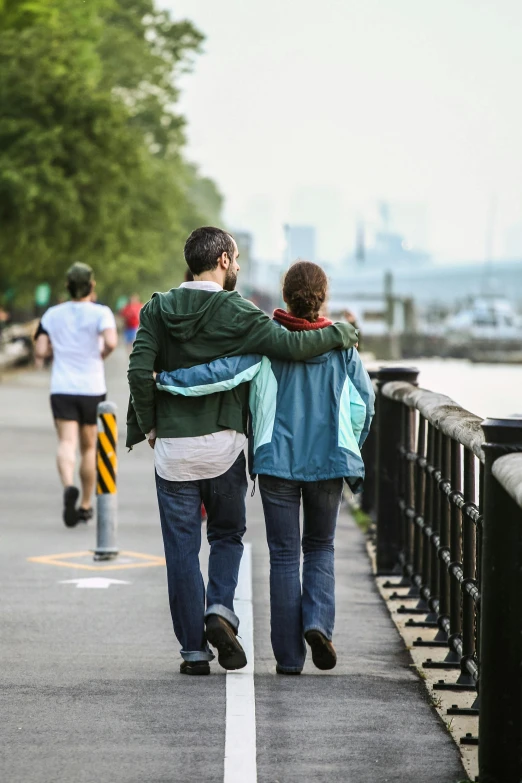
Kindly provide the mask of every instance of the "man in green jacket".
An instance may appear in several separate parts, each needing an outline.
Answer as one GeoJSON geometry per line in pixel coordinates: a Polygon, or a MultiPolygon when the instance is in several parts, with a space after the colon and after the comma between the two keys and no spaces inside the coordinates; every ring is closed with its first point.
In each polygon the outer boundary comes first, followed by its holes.
{"type": "Polygon", "coordinates": [[[182,674],[210,674],[209,661],[215,658],[208,643],[217,649],[219,663],[226,669],[244,668],[247,658],[237,638],[238,621],[233,604],[246,527],[245,499],[247,486],[245,454],[248,408],[248,383],[231,390],[194,398],[157,393],[152,372],[190,367],[219,358],[255,352],[277,359],[301,361],[335,349],[351,348],[357,341],[357,332],[350,324],[338,324],[316,331],[292,332],[282,329],[264,313],[234,291],[239,268],[237,244],[229,234],[217,228],[205,227],[193,231],[184,248],[185,260],[195,279],[165,293],[155,293],[141,311],[139,328],[130,359],[128,377],[131,395],[127,425],[127,445],[131,447],[147,438],[155,453],[156,484],[166,559],[170,608],[176,637],[181,644],[182,674]],[[205,588],[199,565],[201,537],[200,507],[203,500],[207,511],[207,535],[210,546],[207,607],[205,612],[205,588]]]}

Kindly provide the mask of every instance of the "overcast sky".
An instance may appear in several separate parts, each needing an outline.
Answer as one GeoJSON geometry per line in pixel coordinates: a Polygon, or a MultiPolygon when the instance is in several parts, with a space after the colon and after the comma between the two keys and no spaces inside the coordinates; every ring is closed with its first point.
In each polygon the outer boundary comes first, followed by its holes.
{"type": "Polygon", "coordinates": [[[440,260],[483,259],[490,227],[494,226],[494,256],[522,252],[522,218],[522,1],[518,0],[240,0],[160,0],[177,18],[188,17],[206,34],[205,53],[197,59],[193,73],[183,79],[182,108],[188,119],[189,156],[200,165],[203,173],[215,179],[226,199],[225,216],[229,227],[253,230],[258,256],[277,259],[282,253],[282,224],[286,222],[316,224],[321,259],[338,261],[353,245],[356,216],[376,222],[378,200],[388,200],[394,225],[407,231],[414,243],[423,244],[440,260]]]}

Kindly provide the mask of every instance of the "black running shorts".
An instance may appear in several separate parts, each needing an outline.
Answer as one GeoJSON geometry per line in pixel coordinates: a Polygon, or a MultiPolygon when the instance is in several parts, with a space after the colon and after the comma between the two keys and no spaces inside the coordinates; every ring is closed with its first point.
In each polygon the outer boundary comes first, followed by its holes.
{"type": "Polygon", "coordinates": [[[81,425],[95,425],[97,422],[97,408],[98,404],[106,399],[106,395],[93,396],[89,395],[59,394],[51,394],[50,398],[53,417],[57,419],[76,421],[81,425]]]}

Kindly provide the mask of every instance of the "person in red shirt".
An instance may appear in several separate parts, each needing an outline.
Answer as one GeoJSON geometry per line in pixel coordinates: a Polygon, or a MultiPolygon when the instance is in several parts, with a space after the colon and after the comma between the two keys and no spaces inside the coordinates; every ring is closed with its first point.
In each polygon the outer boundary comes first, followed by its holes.
{"type": "Polygon", "coordinates": [[[126,306],[121,309],[120,314],[124,320],[124,339],[127,347],[130,353],[136,337],[137,330],[140,322],[140,313],[142,306],[139,295],[133,294],[126,306]]]}

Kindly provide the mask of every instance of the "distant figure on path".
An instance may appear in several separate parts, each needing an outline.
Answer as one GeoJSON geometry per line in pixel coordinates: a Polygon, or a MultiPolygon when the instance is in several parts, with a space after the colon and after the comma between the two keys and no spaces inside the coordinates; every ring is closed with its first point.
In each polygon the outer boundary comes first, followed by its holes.
{"type": "Polygon", "coordinates": [[[94,303],[91,299],[95,285],[93,270],[86,264],[76,262],[67,271],[67,286],[71,299],[48,310],[43,316],[35,336],[35,353],[37,365],[41,366],[46,358],[53,356],[51,379],[51,406],[58,438],[57,467],[64,488],[63,501],[63,520],[68,528],[89,520],[93,517],[92,500],[96,474],[97,405],[107,397],[103,361],[117,346],[117,333],[114,315],[108,307],[94,303]],[[73,484],[78,443],[81,452],[80,475],[82,493],[79,508],[76,507],[80,492],[73,484]]]}
{"type": "Polygon", "coordinates": [[[124,340],[129,353],[132,349],[136,336],[140,320],[140,312],[143,306],[141,302],[138,294],[133,294],[127,304],[121,309],[120,314],[124,321],[124,340]]]}
{"type": "Polygon", "coordinates": [[[10,313],[5,309],[1,306],[0,307],[0,330],[1,330],[9,325],[11,318],[10,313]]]}
{"type": "Polygon", "coordinates": [[[213,226],[196,229],[185,243],[185,259],[195,279],[165,293],[156,293],[143,308],[128,373],[131,396],[126,443],[130,447],[147,438],[155,453],[156,484],[167,567],[170,607],[175,634],[181,646],[181,674],[209,675],[209,663],[214,657],[208,643],[217,649],[221,666],[226,669],[241,669],[248,662],[237,636],[239,621],[233,603],[243,549],[242,539],[246,528],[245,496],[247,488],[245,448],[248,411],[248,385],[204,397],[189,398],[157,392],[153,372],[183,368],[223,357],[258,351],[273,358],[301,361],[337,348],[350,348],[357,340],[356,330],[346,324],[300,334],[283,330],[264,313],[234,291],[239,270],[237,244],[231,235],[213,226]],[[208,513],[207,536],[210,544],[209,575],[205,606],[205,588],[199,562],[202,500],[208,513]]]}

